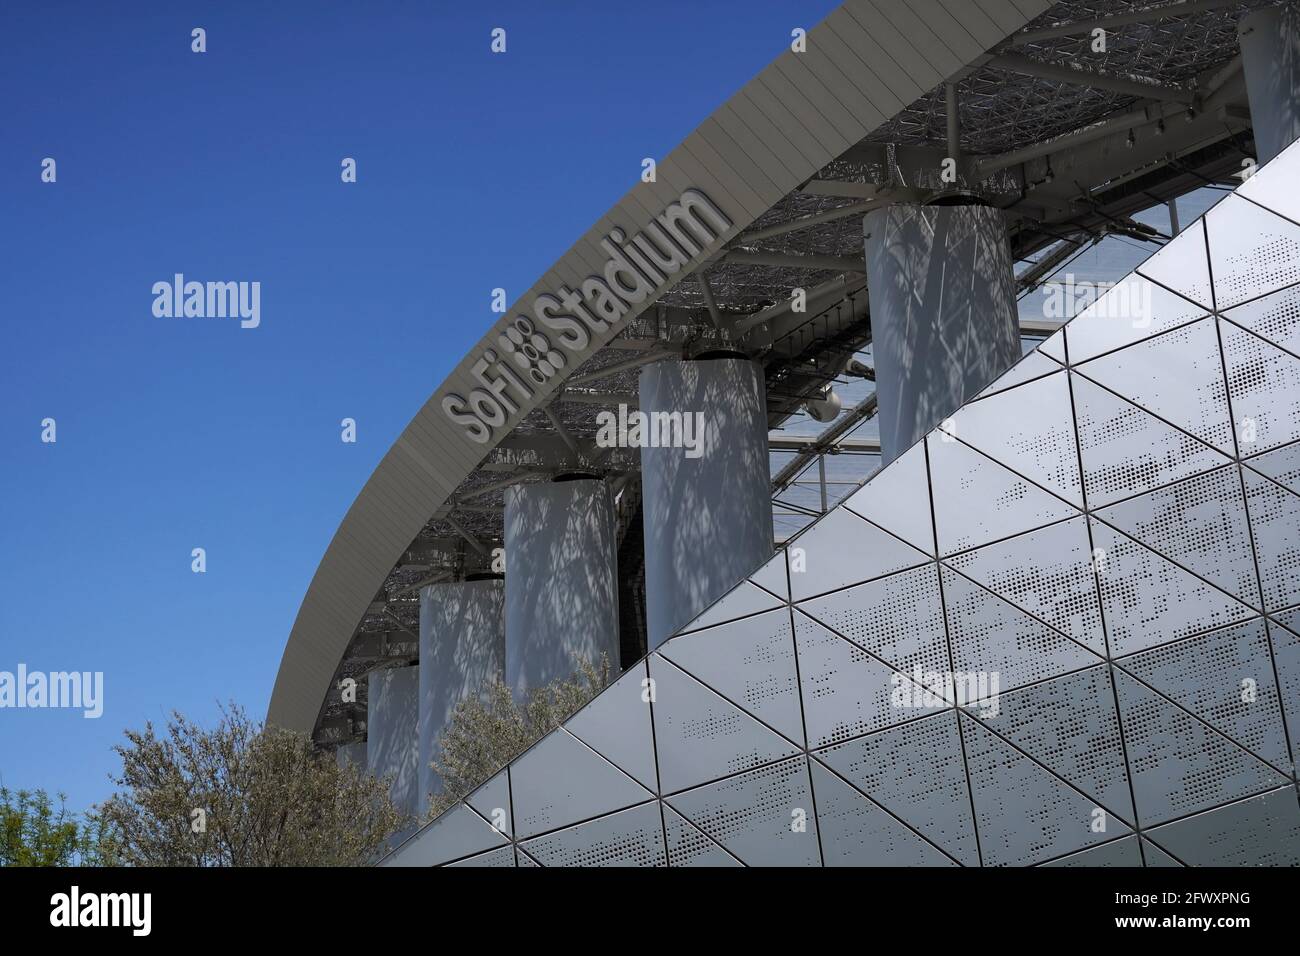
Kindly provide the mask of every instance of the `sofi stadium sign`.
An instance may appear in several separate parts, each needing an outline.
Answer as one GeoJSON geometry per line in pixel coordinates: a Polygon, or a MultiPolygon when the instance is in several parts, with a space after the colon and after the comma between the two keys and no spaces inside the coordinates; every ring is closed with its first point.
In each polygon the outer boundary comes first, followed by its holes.
{"type": "Polygon", "coordinates": [[[607,256],[602,275],[588,276],[575,291],[566,285],[534,297],[531,314],[517,313],[498,333],[495,346],[484,350],[469,370],[477,385],[465,393],[447,393],[440,402],[446,415],[475,442],[488,444],[494,432],[565,368],[587,356],[594,338],[618,326],[640,304],[652,300],[675,276],[730,229],[733,223],[699,189],[688,189],[630,239],[618,228],[610,230],[600,244],[607,256]]]}

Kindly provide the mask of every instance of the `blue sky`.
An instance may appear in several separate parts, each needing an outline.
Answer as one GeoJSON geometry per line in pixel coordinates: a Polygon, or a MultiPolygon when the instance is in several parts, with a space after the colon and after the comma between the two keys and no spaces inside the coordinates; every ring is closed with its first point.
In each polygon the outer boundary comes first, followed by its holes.
{"type": "Polygon", "coordinates": [[[230,698],[263,716],[285,640],[314,569],[356,492],[403,427],[490,322],[490,289],[521,293],[636,181],[642,157],[663,155],[786,46],[792,27],[814,25],[835,3],[667,1],[653,6],[599,3],[262,3],[4,4],[0,17],[0,450],[0,669],[104,671],[106,713],[97,721],[63,710],[0,710],[0,779],[6,786],[65,790],[75,810],[108,796],[122,729],[162,721],[173,707],[206,722],[230,698]],[[262,326],[241,330],[237,321],[154,318],[151,286],[179,272],[192,279],[260,281],[262,326]],[[489,53],[489,31],[507,29],[508,53],[489,53]],[[340,183],[342,157],[357,159],[358,183],[340,183]],[[357,419],[357,444],[340,442],[341,418],[357,419]],[[206,28],[208,52],[191,53],[190,30],[206,28]],[[191,573],[192,548],[207,549],[207,573],[191,573]],[[57,183],[39,181],[43,158],[57,160],[57,183]],[[41,443],[41,422],[56,419],[58,443],[41,443]]]}

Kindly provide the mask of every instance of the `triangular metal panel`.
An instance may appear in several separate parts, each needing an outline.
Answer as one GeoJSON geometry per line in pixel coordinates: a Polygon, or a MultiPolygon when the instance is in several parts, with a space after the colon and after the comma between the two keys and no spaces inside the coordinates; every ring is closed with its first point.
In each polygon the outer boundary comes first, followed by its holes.
{"type": "Polygon", "coordinates": [[[631,668],[609,687],[565,722],[566,729],[652,792],[658,788],[650,704],[647,684],[648,670],[644,662],[631,668]]]}
{"type": "Polygon", "coordinates": [[[1206,318],[1076,366],[1079,373],[1112,390],[1229,455],[1234,454],[1234,443],[1215,319],[1206,318]]]}
{"type": "Polygon", "coordinates": [[[809,783],[809,770],[806,758],[801,756],[668,797],[667,803],[749,866],[820,866],[821,860],[813,798],[809,783]]]}
{"type": "Polygon", "coordinates": [[[1079,508],[1083,506],[1073,415],[1067,372],[1061,371],[1018,388],[966,406],[940,424],[940,429],[1000,462],[1013,462],[1020,474],[1079,508]]]}
{"type": "Polygon", "coordinates": [[[789,609],[783,605],[780,609],[672,638],[659,648],[659,653],[793,741],[803,741],[803,731],[794,640],[789,609]]]}
{"type": "Polygon", "coordinates": [[[784,738],[656,653],[650,657],[650,672],[654,685],[653,712],[662,791],[670,793],[787,757],[799,749],[796,744],[784,738]]]}
{"type": "Polygon", "coordinates": [[[1082,376],[1073,375],[1072,384],[1078,423],[1079,448],[1083,465],[1084,481],[1090,507],[1097,508],[1129,496],[1135,495],[1230,462],[1230,458],[1189,433],[1173,426],[1082,376]]]}
{"type": "Polygon", "coordinates": [[[1086,520],[1080,516],[948,558],[946,563],[994,592],[1017,607],[1031,614],[1099,654],[1105,654],[1106,647],[1090,540],[1086,520]]]}
{"type": "Polygon", "coordinates": [[[548,830],[566,826],[587,818],[615,811],[650,798],[653,793],[563,728],[554,731],[516,760],[511,769],[512,796],[517,837],[523,838],[548,830]]]}
{"type": "Polygon", "coordinates": [[[946,555],[1008,537],[1078,514],[1077,510],[1061,499],[947,434],[934,432],[927,438],[932,476],[931,488],[940,553],[946,555]]]}
{"type": "Polygon", "coordinates": [[[926,554],[845,509],[838,509],[830,512],[791,543],[789,552],[791,556],[790,581],[793,600],[800,601],[816,595],[875,578],[924,563],[929,558],[926,554]]]}

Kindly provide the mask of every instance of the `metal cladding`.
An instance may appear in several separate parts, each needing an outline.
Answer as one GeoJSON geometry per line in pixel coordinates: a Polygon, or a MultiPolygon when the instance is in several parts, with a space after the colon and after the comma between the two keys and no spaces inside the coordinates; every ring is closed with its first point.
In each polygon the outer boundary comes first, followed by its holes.
{"type": "Polygon", "coordinates": [[[639,375],[639,404],[647,434],[640,436],[648,647],[656,647],[772,555],[773,528],[768,469],[767,412],[761,367],[746,358],[724,357],[684,362],[668,361],[647,365],[639,375]]]}
{"type": "Polygon", "coordinates": [[[1016,289],[1004,218],[999,210],[981,205],[926,206],[896,203],[868,213],[864,219],[865,249],[869,288],[882,455],[886,463],[894,459],[1020,358],[1020,337],[1016,306],[1016,289]]]}
{"type": "Polygon", "coordinates": [[[415,816],[420,807],[420,781],[417,727],[418,719],[419,666],[407,666],[375,671],[370,674],[367,705],[367,740],[366,765],[368,772],[379,778],[391,776],[390,795],[395,806],[404,813],[415,816]]]}
{"type": "Polygon", "coordinates": [[[439,756],[438,741],[460,703],[476,695],[505,676],[504,581],[489,579],[427,586],[421,591],[418,729],[419,802],[422,813],[430,794],[441,790],[441,783],[430,763],[439,756]]]}
{"type": "Polygon", "coordinates": [[[619,661],[618,614],[614,512],[609,490],[603,480],[587,477],[512,486],[505,493],[505,649],[506,682],[519,697],[552,680],[571,677],[579,660],[598,663],[603,655],[615,671],[619,661]]]}
{"type": "Polygon", "coordinates": [[[1256,145],[1257,163],[1267,163],[1300,135],[1300,12],[1293,3],[1255,10],[1244,16],[1239,23],[1239,39],[1256,145]]]}
{"type": "Polygon", "coordinates": [[[1294,144],[792,542],[776,556],[454,809],[405,842],[385,862],[396,865],[914,865],[1191,866],[1300,865],[1300,420],[1300,156],[1294,144]],[[484,811],[507,788],[513,809],[493,826],[484,811]]]}

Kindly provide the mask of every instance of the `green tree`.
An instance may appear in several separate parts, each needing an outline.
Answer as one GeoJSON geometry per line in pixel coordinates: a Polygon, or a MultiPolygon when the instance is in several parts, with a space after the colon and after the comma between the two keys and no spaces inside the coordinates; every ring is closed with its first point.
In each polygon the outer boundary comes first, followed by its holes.
{"type": "Polygon", "coordinates": [[[340,768],[332,756],[319,750],[307,736],[253,722],[237,704],[224,709],[216,727],[207,730],[175,712],[160,737],[151,724],[126,733],[126,743],[114,748],[122,760],[122,772],[114,781],[122,790],[100,807],[99,817],[113,835],[113,844],[125,864],[150,866],[323,866],[360,864],[374,858],[389,836],[409,822],[390,802],[387,780],[376,780],[352,767],[340,768]]]}
{"type": "Polygon", "coordinates": [[[509,687],[499,680],[492,681],[479,696],[464,700],[457,706],[447,727],[439,738],[440,756],[431,763],[442,784],[441,792],[430,795],[429,819],[439,815],[475,789],[540,738],[555,728],[604,689],[611,679],[608,657],[602,656],[598,664],[582,659],[571,677],[553,681],[534,690],[522,704],[515,701],[509,687]]]}
{"type": "Polygon", "coordinates": [[[66,797],[57,793],[57,802],[44,790],[11,790],[0,786],[0,866],[93,866],[110,864],[113,856],[102,822],[93,813],[84,820],[66,809],[66,797]]]}

